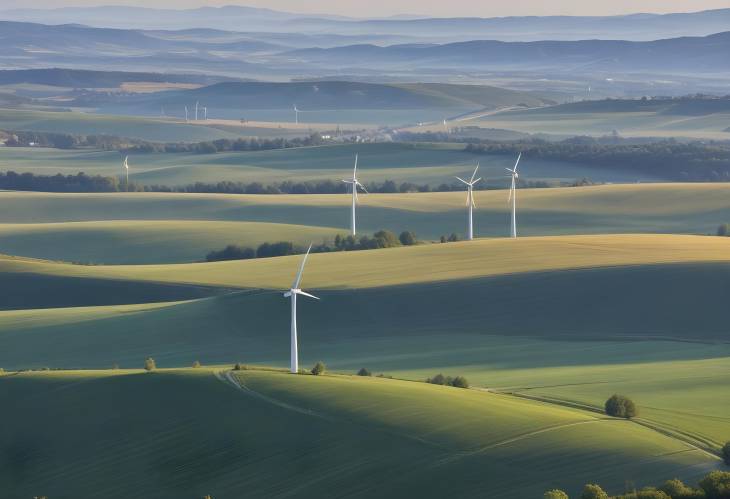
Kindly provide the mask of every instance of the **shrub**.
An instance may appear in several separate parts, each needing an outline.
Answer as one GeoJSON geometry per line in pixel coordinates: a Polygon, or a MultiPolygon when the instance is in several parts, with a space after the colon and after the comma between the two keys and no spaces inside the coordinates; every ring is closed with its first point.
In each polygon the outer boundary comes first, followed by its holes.
{"type": "Polygon", "coordinates": [[[455,387],[462,388],[469,388],[469,384],[465,377],[461,376],[456,376],[453,380],[451,385],[455,387]]]}
{"type": "Polygon", "coordinates": [[[674,499],[662,491],[652,488],[644,488],[642,490],[614,497],[613,499],[674,499]]]}
{"type": "Polygon", "coordinates": [[[399,236],[400,243],[405,246],[415,245],[417,243],[417,239],[416,234],[410,231],[403,231],[399,236]]]}
{"type": "Polygon", "coordinates": [[[150,371],[152,371],[156,369],[156,364],[154,359],[150,357],[148,357],[145,361],[144,365],[144,369],[149,372],[150,371]]]}
{"type": "Polygon", "coordinates": [[[705,492],[707,499],[730,499],[730,472],[714,471],[706,475],[699,483],[700,488],[705,492]]]}
{"type": "Polygon", "coordinates": [[[193,362],[192,367],[195,368],[199,368],[201,367],[201,363],[197,360],[193,362]]]}
{"type": "Polygon", "coordinates": [[[554,489],[552,490],[546,491],[543,496],[543,499],[569,499],[569,497],[566,492],[563,491],[558,489],[554,489]]]}
{"type": "Polygon", "coordinates": [[[717,235],[720,236],[729,236],[730,234],[730,224],[726,223],[724,223],[719,226],[717,230],[717,235]]]}
{"type": "Polygon", "coordinates": [[[320,375],[324,373],[326,369],[326,367],[324,363],[320,361],[318,361],[312,369],[310,374],[316,375],[320,375]]]}
{"type": "Polygon", "coordinates": [[[358,376],[372,376],[372,373],[368,369],[363,367],[357,373],[358,376]]]}
{"type": "Polygon", "coordinates": [[[448,242],[456,242],[460,240],[459,234],[453,233],[448,237],[448,242]]]}
{"type": "MultiPolygon", "coordinates": [[[[730,466],[730,441],[726,442],[722,449],[722,456],[724,461],[726,465],[730,466]]],[[[2,369],[0,369],[0,372],[2,372],[2,369]]]]}
{"type": "Polygon", "coordinates": [[[233,370],[238,371],[243,370],[243,367],[241,363],[236,363],[234,366],[233,370]]]}
{"type": "Polygon", "coordinates": [[[440,373],[435,376],[426,380],[427,383],[439,385],[446,385],[448,380],[449,379],[442,374],[440,373]]]}
{"type": "Polygon", "coordinates": [[[599,485],[595,484],[586,484],[581,495],[581,499],[608,499],[609,496],[607,494],[599,485]]]}
{"type": "Polygon", "coordinates": [[[673,499],[701,499],[705,497],[705,495],[703,491],[691,488],[686,485],[680,480],[675,478],[667,481],[658,488],[673,499]]]}
{"type": "Polygon", "coordinates": [[[629,419],[636,416],[638,413],[636,406],[630,399],[622,395],[614,394],[605,403],[605,413],[614,417],[619,417],[629,419]]]}
{"type": "Polygon", "coordinates": [[[241,247],[234,245],[228,245],[223,250],[213,251],[207,254],[206,261],[210,262],[217,261],[233,260],[248,259],[252,259],[256,257],[256,253],[254,249],[247,247],[241,247]]]}

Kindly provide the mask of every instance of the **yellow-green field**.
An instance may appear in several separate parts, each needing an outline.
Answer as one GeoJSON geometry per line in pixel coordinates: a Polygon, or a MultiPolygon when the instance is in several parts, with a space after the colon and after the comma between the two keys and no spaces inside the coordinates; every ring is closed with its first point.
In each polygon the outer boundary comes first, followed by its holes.
{"type": "Polygon", "coordinates": [[[473,497],[485,494],[495,497],[516,498],[539,496],[543,490],[558,486],[575,494],[586,481],[598,481],[611,491],[623,491],[626,479],[641,485],[675,475],[691,481],[717,466],[717,460],[681,442],[631,422],[609,419],[582,411],[481,392],[376,378],[293,376],[276,372],[245,371],[234,374],[203,368],[145,373],[134,371],[25,373],[0,377],[0,400],[14,431],[0,433],[0,441],[13,465],[0,468],[5,490],[13,496],[86,497],[91,495],[118,498],[152,494],[161,498],[198,497],[208,494],[218,497],[311,497],[329,495],[333,489],[348,497],[399,497],[416,494],[420,497],[473,497]]]}

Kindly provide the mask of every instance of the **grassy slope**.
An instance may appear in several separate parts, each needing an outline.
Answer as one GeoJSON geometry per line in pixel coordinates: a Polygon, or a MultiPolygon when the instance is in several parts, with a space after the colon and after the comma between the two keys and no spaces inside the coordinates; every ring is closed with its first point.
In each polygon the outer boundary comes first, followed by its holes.
{"type": "Polygon", "coordinates": [[[304,245],[312,241],[330,240],[343,231],[328,228],[251,222],[209,221],[105,221],[101,222],[77,222],[41,224],[0,224],[0,246],[6,253],[37,258],[112,264],[148,264],[202,261],[208,252],[233,244],[255,247],[264,242],[285,240],[304,245]]]}
{"type": "MultiPolygon", "coordinates": [[[[436,185],[452,182],[454,175],[462,175],[473,168],[476,161],[482,161],[481,173],[491,186],[505,184],[504,167],[511,166],[515,158],[503,156],[477,156],[463,151],[463,144],[426,144],[384,143],[380,144],[349,144],[278,150],[235,152],[212,154],[137,154],[130,157],[131,179],[143,184],[184,185],[198,181],[207,182],[225,181],[264,182],[327,180],[337,181],[351,169],[355,154],[359,152],[362,182],[378,182],[388,179],[436,185]]],[[[90,174],[119,175],[121,166],[119,153],[90,150],[61,151],[50,149],[26,148],[0,149],[0,159],[4,170],[28,171],[40,174],[77,174],[80,170],[90,174]]],[[[595,181],[616,182],[634,182],[638,180],[662,180],[619,169],[603,169],[577,163],[566,163],[554,161],[528,160],[523,163],[525,177],[534,180],[549,180],[572,181],[585,176],[595,181]]]]}
{"type": "Polygon", "coordinates": [[[239,376],[256,394],[226,386],[205,369],[145,374],[128,372],[25,374],[0,378],[0,400],[13,424],[0,429],[0,440],[12,465],[0,467],[6,489],[19,496],[43,493],[55,497],[82,497],[92,494],[112,498],[137,495],[164,498],[212,495],[223,499],[237,497],[320,497],[335,489],[349,497],[401,497],[405,494],[427,497],[470,497],[486,493],[501,498],[535,496],[556,485],[575,493],[583,482],[596,479],[613,490],[621,490],[626,480],[649,483],[677,475],[691,480],[717,463],[677,442],[629,422],[600,420],[587,413],[477,392],[378,379],[294,377],[277,373],[245,372],[239,376]],[[47,408],[54,407],[54,418],[48,418],[47,408]]]}
{"type": "MultiPolygon", "coordinates": [[[[34,226],[4,225],[0,231],[0,252],[44,258],[116,263],[178,262],[199,259],[209,250],[229,243],[254,244],[265,238],[280,240],[320,240],[349,228],[349,195],[295,195],[287,196],[164,194],[61,194],[17,192],[0,192],[0,224],[28,224],[72,222],[96,222],[91,224],[41,225],[34,226]],[[267,223],[258,236],[249,231],[243,221],[267,223]],[[140,252],[138,235],[145,235],[146,251],[140,252]],[[190,221],[206,221],[192,232],[190,221]],[[183,247],[178,244],[192,239],[193,243],[183,247]],[[159,229],[149,238],[152,227],[159,229]],[[59,245],[46,245],[50,240],[59,245]],[[111,241],[116,246],[109,252],[111,241]]],[[[730,187],[720,184],[641,184],[562,189],[533,189],[519,192],[518,222],[521,235],[541,235],[648,232],[689,233],[713,233],[730,208],[730,187]]],[[[357,226],[368,234],[385,227],[397,233],[405,229],[414,230],[421,239],[438,239],[439,235],[465,231],[464,193],[432,193],[422,194],[362,195],[357,226]]],[[[505,236],[509,227],[504,191],[476,192],[475,225],[477,236],[505,236]]]]}

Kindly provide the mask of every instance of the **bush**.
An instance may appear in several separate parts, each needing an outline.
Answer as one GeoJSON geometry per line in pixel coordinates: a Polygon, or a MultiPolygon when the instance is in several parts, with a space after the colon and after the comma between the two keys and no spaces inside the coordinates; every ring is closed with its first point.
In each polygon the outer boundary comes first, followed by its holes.
{"type": "Polygon", "coordinates": [[[195,368],[199,368],[201,367],[201,363],[197,360],[193,362],[192,367],[195,368]]]}
{"type": "Polygon", "coordinates": [[[403,231],[399,236],[400,243],[405,246],[415,245],[417,242],[417,238],[414,232],[408,231],[403,231]]]}
{"type": "Polygon", "coordinates": [[[447,241],[450,242],[458,242],[460,239],[459,235],[455,233],[453,233],[448,237],[447,241]]]}
{"type": "Polygon", "coordinates": [[[237,362],[234,366],[233,370],[238,371],[243,370],[243,368],[242,364],[238,363],[237,362]]]}
{"type": "Polygon", "coordinates": [[[605,413],[614,417],[619,417],[629,419],[636,416],[638,413],[636,406],[630,399],[622,395],[614,394],[605,403],[605,413]]]}
{"type": "Polygon", "coordinates": [[[465,377],[461,376],[458,376],[453,379],[451,386],[457,387],[460,388],[469,388],[469,384],[465,377]]]}
{"type": "Polygon", "coordinates": [[[324,363],[320,361],[315,364],[311,371],[311,374],[316,375],[320,375],[324,373],[326,369],[326,367],[324,363]]]}
{"type": "Polygon", "coordinates": [[[217,261],[251,259],[256,258],[256,253],[253,248],[245,247],[241,247],[234,245],[228,245],[222,250],[216,251],[212,251],[206,255],[206,261],[210,262],[217,261]]]}
{"type": "Polygon", "coordinates": [[[654,488],[645,488],[641,490],[618,496],[614,496],[614,499],[674,499],[662,491],[654,488]]]}
{"type": "Polygon", "coordinates": [[[435,376],[426,380],[427,383],[439,385],[446,385],[450,380],[451,379],[446,377],[442,374],[440,373],[435,376]]]}
{"type": "Polygon", "coordinates": [[[368,369],[363,367],[357,373],[358,376],[372,376],[372,373],[368,369]]]}
{"type": "Polygon", "coordinates": [[[730,234],[730,224],[726,223],[724,223],[719,226],[717,230],[717,235],[720,236],[729,236],[730,234]]]}
{"type": "Polygon", "coordinates": [[[707,499],[730,499],[730,472],[714,471],[704,477],[699,483],[700,488],[705,492],[707,499]]]}
{"type": "Polygon", "coordinates": [[[686,485],[679,479],[672,479],[665,482],[659,489],[665,493],[673,499],[701,499],[705,497],[705,495],[703,491],[691,488],[686,485]]]}
{"type": "Polygon", "coordinates": [[[586,484],[581,495],[581,499],[608,499],[608,495],[599,485],[595,484],[586,484]]]}
{"type": "MultiPolygon", "coordinates": [[[[723,459],[726,465],[730,466],[730,441],[729,441],[727,442],[726,442],[721,451],[723,459]]],[[[2,372],[2,369],[0,369],[0,372],[2,372]]]]}
{"type": "Polygon", "coordinates": [[[154,359],[150,357],[148,357],[145,361],[144,365],[144,369],[149,372],[150,371],[152,371],[156,369],[156,364],[154,359]]]}
{"type": "Polygon", "coordinates": [[[543,499],[569,499],[569,497],[566,492],[563,491],[558,489],[554,489],[552,490],[546,491],[543,496],[543,499]]]}

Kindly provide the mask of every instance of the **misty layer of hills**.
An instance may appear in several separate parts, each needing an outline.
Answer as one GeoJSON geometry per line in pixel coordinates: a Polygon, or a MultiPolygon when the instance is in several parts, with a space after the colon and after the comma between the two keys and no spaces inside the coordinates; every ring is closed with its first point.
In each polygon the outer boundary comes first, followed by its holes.
{"type": "MultiPolygon", "coordinates": [[[[647,40],[685,36],[702,36],[727,30],[730,25],[730,9],[661,15],[643,14],[616,16],[534,16],[491,18],[430,18],[411,16],[383,19],[359,19],[323,14],[307,15],[241,6],[211,7],[183,10],[152,9],[137,7],[106,6],[90,8],[63,8],[48,10],[24,8],[0,11],[0,19],[48,24],[82,24],[98,27],[130,29],[175,30],[195,28],[205,28],[218,30],[283,33],[327,33],[334,36],[365,37],[364,41],[394,43],[411,41],[444,43],[477,39],[513,41],[604,39],[647,40]]],[[[334,40],[327,43],[323,38],[317,46],[332,45],[334,40]]]]}

